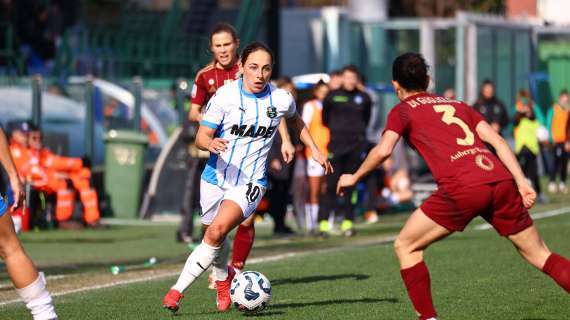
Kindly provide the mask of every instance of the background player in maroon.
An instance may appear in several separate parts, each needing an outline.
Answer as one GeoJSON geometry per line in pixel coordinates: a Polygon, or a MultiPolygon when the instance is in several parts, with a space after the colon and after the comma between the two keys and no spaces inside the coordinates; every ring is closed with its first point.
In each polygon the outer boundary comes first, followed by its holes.
{"type": "Polygon", "coordinates": [[[386,128],[380,143],[373,148],[360,168],[355,173],[342,175],[336,188],[339,193],[355,184],[389,157],[401,136],[420,153],[427,163],[438,185],[438,190],[418,209],[411,215],[395,241],[395,250],[401,266],[401,274],[419,319],[434,319],[437,315],[432,301],[429,272],[423,260],[423,252],[432,243],[456,231],[462,231],[473,218],[479,215],[489,222],[501,235],[507,237],[515,246],[524,259],[547,274],[570,294],[570,261],[550,251],[542,240],[527,211],[535,202],[536,194],[525,178],[512,152],[506,143],[478,113],[462,102],[451,100],[425,92],[429,84],[428,68],[422,56],[414,53],[407,53],[397,57],[393,64],[393,84],[401,103],[394,107],[388,116],[386,128]],[[484,147],[486,142],[496,149],[497,157],[484,147]]]}

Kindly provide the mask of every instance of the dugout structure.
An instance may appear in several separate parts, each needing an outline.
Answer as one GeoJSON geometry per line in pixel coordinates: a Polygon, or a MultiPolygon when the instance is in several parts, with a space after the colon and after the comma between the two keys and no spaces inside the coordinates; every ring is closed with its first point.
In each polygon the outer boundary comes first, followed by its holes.
{"type": "Polygon", "coordinates": [[[369,82],[389,83],[391,76],[391,63],[396,56],[407,51],[421,52],[432,67],[431,72],[434,81],[430,88],[439,94],[448,88],[454,88],[458,98],[472,104],[478,97],[479,87],[483,80],[489,79],[496,83],[497,96],[509,106],[509,112],[513,113],[516,94],[519,89],[531,89],[535,98],[543,108],[547,107],[562,88],[570,86],[570,27],[544,26],[533,20],[511,20],[504,17],[459,11],[455,18],[402,18],[379,21],[356,21],[345,9],[338,9],[337,14],[325,13],[319,23],[312,25],[313,33],[320,35],[315,46],[322,48],[321,69],[328,71],[348,63],[354,64],[364,71],[369,82]]]}

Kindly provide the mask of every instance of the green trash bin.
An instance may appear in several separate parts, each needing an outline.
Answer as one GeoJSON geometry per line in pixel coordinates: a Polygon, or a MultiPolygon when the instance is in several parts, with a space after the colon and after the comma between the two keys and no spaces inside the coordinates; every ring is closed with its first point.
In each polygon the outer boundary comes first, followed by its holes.
{"type": "Polygon", "coordinates": [[[107,207],[111,214],[119,218],[124,218],[133,219],[137,217],[140,203],[144,173],[144,152],[149,140],[145,135],[135,131],[121,130],[110,130],[105,136],[105,159],[104,182],[104,188],[108,203],[107,207]]]}

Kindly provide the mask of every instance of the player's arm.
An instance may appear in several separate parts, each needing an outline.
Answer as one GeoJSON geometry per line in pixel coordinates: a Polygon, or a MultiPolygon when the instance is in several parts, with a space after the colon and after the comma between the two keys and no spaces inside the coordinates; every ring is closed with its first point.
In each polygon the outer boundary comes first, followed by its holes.
{"type": "Polygon", "coordinates": [[[199,122],[202,120],[202,116],[201,112],[202,106],[198,104],[194,103],[192,103],[190,109],[188,116],[189,116],[189,120],[192,122],[199,122]]]}
{"type": "Polygon", "coordinates": [[[14,195],[14,204],[11,209],[13,211],[19,206],[20,202],[23,198],[23,189],[14,163],[9,149],[7,140],[5,135],[2,129],[0,127],[0,162],[6,171],[9,177],[10,184],[14,195]]]}
{"type": "Polygon", "coordinates": [[[312,155],[313,159],[319,163],[325,170],[325,174],[329,174],[333,172],[332,166],[325,155],[319,150],[317,146],[309,132],[304,122],[297,112],[294,112],[292,116],[287,119],[287,125],[292,128],[295,134],[299,136],[302,143],[308,148],[310,148],[312,155]]]}
{"type": "Polygon", "coordinates": [[[221,138],[214,137],[217,128],[213,128],[209,126],[205,125],[200,125],[196,138],[196,145],[200,150],[207,151],[212,152],[210,153],[218,154],[227,150],[227,145],[229,141],[221,138]]]}
{"type": "Polygon", "coordinates": [[[536,193],[528,183],[521,169],[515,156],[506,142],[486,121],[481,121],[477,124],[476,129],[477,133],[482,140],[492,146],[496,151],[497,155],[501,161],[513,176],[523,200],[525,207],[530,208],[534,204],[536,197],[536,193]]]}
{"type": "Polygon", "coordinates": [[[284,160],[287,164],[291,162],[294,158],[295,154],[295,148],[292,142],[288,131],[287,124],[286,120],[282,119],[279,125],[278,130],[282,140],[281,151],[284,160]]]}
{"type": "Polygon", "coordinates": [[[387,159],[390,157],[400,137],[399,134],[391,130],[387,130],[382,136],[380,143],[370,150],[366,158],[357,171],[353,174],[344,174],[341,176],[337,185],[337,193],[341,195],[343,194],[343,189],[353,186],[364,177],[377,168],[387,159]]]}

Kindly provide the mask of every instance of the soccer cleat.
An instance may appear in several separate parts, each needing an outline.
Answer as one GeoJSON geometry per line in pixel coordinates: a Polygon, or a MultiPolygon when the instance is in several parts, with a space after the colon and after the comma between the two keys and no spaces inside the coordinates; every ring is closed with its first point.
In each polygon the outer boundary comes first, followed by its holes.
{"type": "Polygon", "coordinates": [[[228,266],[228,275],[226,279],[221,281],[216,281],[217,298],[216,299],[217,309],[222,312],[226,311],[230,308],[231,304],[230,289],[231,283],[236,274],[232,266],[228,266]]]}
{"type": "Polygon", "coordinates": [[[568,194],[568,188],[566,187],[566,183],[562,182],[560,182],[559,185],[558,189],[560,193],[564,194],[568,194]]]}
{"type": "Polygon", "coordinates": [[[163,306],[165,309],[169,309],[170,311],[174,313],[178,310],[180,305],[180,300],[185,296],[178,291],[174,289],[170,289],[164,297],[163,300],[163,306]]]}

